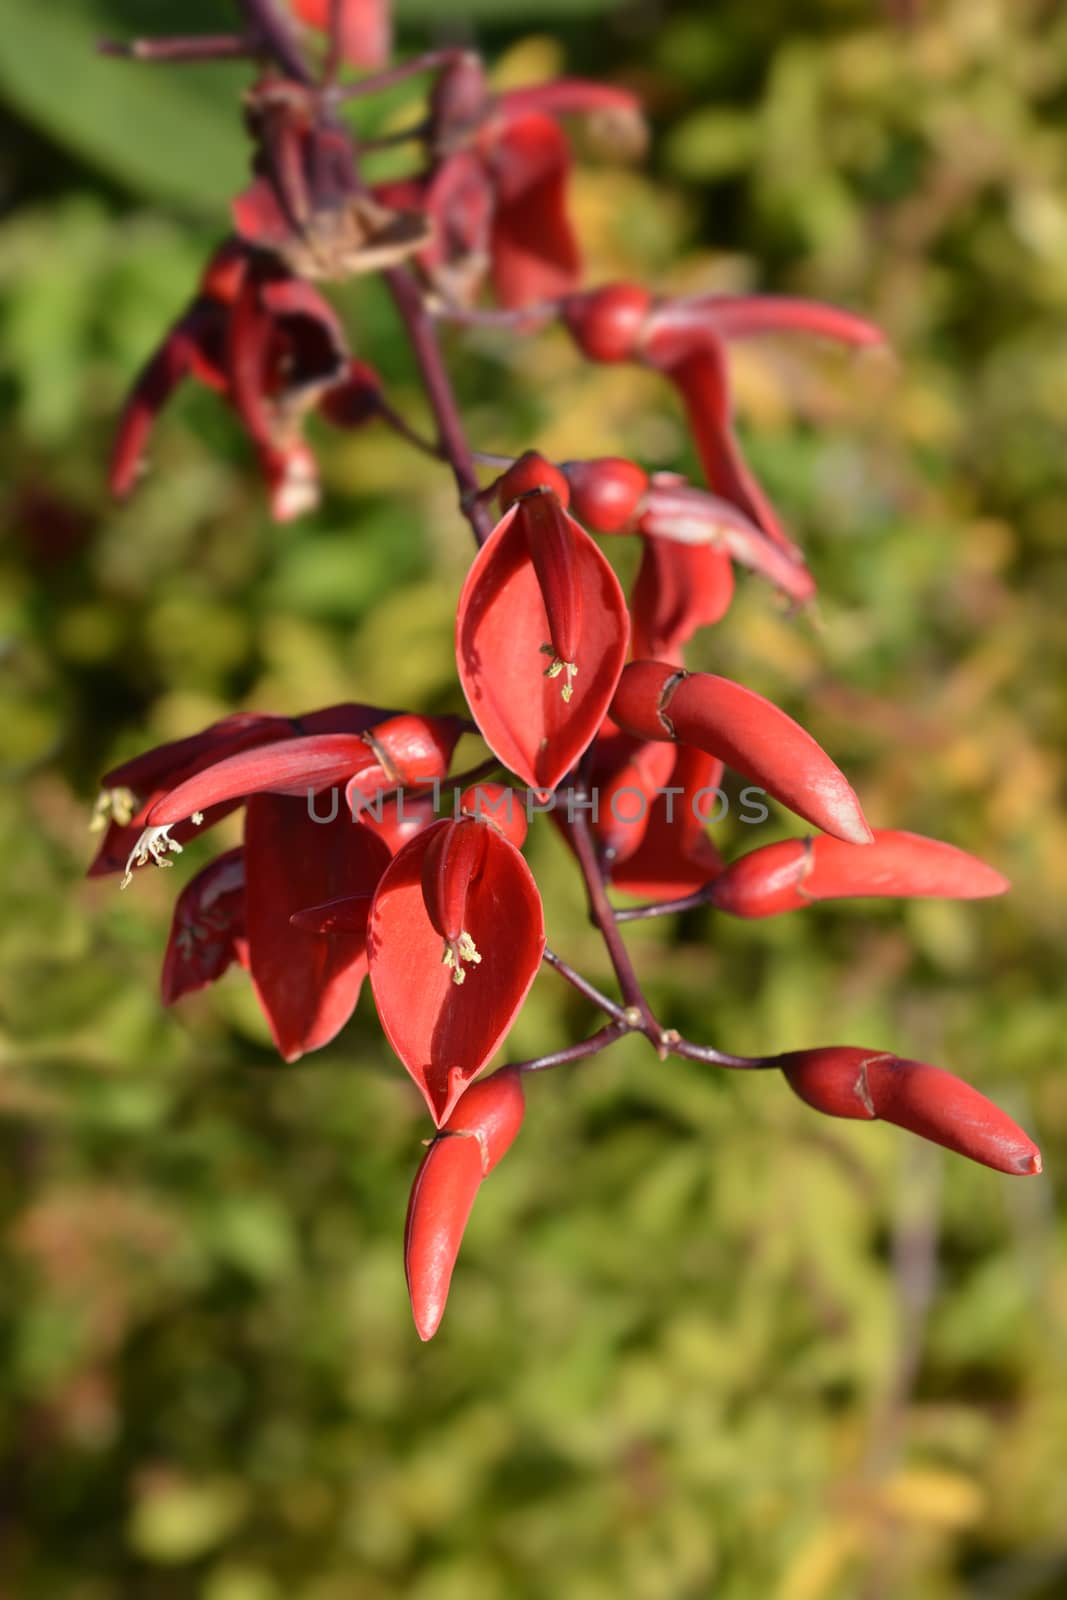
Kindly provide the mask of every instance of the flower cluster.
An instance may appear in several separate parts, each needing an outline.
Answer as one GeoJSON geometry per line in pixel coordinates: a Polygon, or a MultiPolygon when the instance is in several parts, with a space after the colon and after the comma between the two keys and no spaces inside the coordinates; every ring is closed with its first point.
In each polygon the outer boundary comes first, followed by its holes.
{"type": "MultiPolygon", "coordinates": [[[[1008,1116],[942,1069],[847,1045],[746,1059],[682,1037],[652,1011],[620,932],[626,921],[702,906],[745,918],[781,915],[847,896],[991,896],[1008,888],[998,872],[946,842],[870,826],[849,780],[804,727],[745,685],[685,666],[688,643],[727,612],[739,567],[775,588],[794,609],[809,602],[816,586],[806,562],[743,457],[733,428],[728,352],[735,339],[799,333],[864,347],[882,339],[870,322],[838,308],[770,295],[663,299],[632,283],[582,289],[580,252],[567,209],[570,116],[593,119],[607,143],[632,151],[640,112],[628,90],[566,80],[494,96],[477,57],[448,50],[345,84],[340,66],[383,67],[390,26],[383,0],[295,0],[292,14],[274,0],[244,0],[245,33],[218,46],[260,64],[246,107],[254,174],[192,300],[138,378],[119,425],[111,473],[116,494],[133,489],[157,412],[185,376],[212,387],[234,408],[251,442],[275,517],[292,517],[314,501],[317,473],[301,424],[312,409],[343,428],[378,419],[419,447],[419,438],[389,404],[381,378],[352,356],[338,315],[313,281],[380,271],[404,322],[438,428],[429,450],[451,469],[477,548],[457,602],[454,656],[467,716],[437,716],[349,703],[290,717],[242,712],[118,767],[106,777],[96,820],[104,835],[91,872],[132,874],[150,862],[168,866],[189,838],[243,806],[244,844],[213,859],[180,892],[164,961],[162,995],[168,1005],[237,964],[247,971],[279,1052],[288,1062],[331,1041],[349,1019],[367,977],[385,1037],[423,1097],[437,1131],[414,1181],[404,1246],[408,1284],[419,1336],[436,1332],[466,1220],[478,1189],[520,1130],[528,1074],[590,1057],[631,1031],[645,1035],[655,1050],[730,1068],[775,1070],[808,1105],[831,1116],[887,1120],[1005,1173],[1039,1172],[1039,1151],[1008,1116]],[[642,363],[676,390],[706,480],[701,485],[620,457],[553,462],[526,451],[489,483],[481,482],[435,333],[439,320],[499,320],[524,337],[555,321],[586,361],[642,363]],[[545,907],[523,851],[529,819],[545,810],[569,845],[619,985],[619,1000],[603,993],[546,946],[545,907]],[[345,102],[417,71],[433,76],[411,176],[374,189],[361,178],[361,146],[341,116],[345,102]],[[535,978],[546,965],[578,989],[607,1020],[587,1040],[475,1081],[504,1042],[535,978]],[[722,861],[705,829],[703,801],[728,768],[815,831],[722,861]],[[640,562],[628,594],[598,541],[637,540],[640,562]],[[450,773],[462,733],[478,732],[491,754],[476,770],[450,773]],[[325,31],[325,49],[309,55],[300,24],[325,31]],[[620,909],[612,890],[646,901],[620,909]],[[441,810],[446,778],[457,802],[441,810]]],[[[171,59],[204,58],[204,42],[165,40],[154,48],[171,59]]]]}

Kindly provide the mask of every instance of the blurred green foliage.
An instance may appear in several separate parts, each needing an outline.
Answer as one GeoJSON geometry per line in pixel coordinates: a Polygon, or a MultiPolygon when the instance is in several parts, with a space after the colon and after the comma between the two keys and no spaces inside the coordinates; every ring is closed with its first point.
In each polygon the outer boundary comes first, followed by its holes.
{"type": "MultiPolygon", "coordinates": [[[[109,505],[100,482],[112,423],[130,376],[188,294],[242,164],[235,70],[131,67],[91,57],[92,36],[221,17],[212,4],[0,0],[0,195],[3,752],[0,1199],[5,1257],[0,1306],[0,1588],[18,1600],[617,1600],[1052,1599],[1067,1588],[1067,1273],[1062,1252],[1067,1085],[1061,1070],[1067,831],[1062,814],[1067,506],[1067,12],[1052,0],[849,0],[508,4],[401,6],[405,50],[448,36],[482,44],[510,82],[567,68],[640,86],[657,134],[646,171],[582,167],[575,192],[593,279],[626,273],[679,289],[751,286],[840,298],[883,321],[898,359],[850,362],[791,345],[737,351],[736,379],[750,455],[806,545],[822,591],[818,624],[787,619],[755,581],[698,656],[786,703],[853,773],[873,821],[943,835],[994,860],[1016,883],[1003,904],[847,907],[750,927],[698,916],[631,934],[661,1016],[695,1036],[743,1051],[856,1041],[943,1063],[1003,1102],[1043,1141],[1049,1177],[1018,1184],[878,1129],[817,1120],[779,1084],[656,1059],[641,1041],[532,1084],[523,1136],[480,1197],[438,1340],[420,1348],[409,1320],[399,1251],[407,1190],[426,1130],[415,1095],[378,1036],[369,995],[337,1044],[293,1068],[276,1062],[241,976],[164,1016],[155,989],[172,894],[204,847],[130,889],[82,881],[95,779],[112,761],[239,706],[289,711],[345,698],[454,706],[451,615],[469,551],[445,478],[383,434],[320,438],[327,492],[321,511],[293,527],[273,528],[235,424],[207,395],[184,394],[160,426],[152,474],[129,507],[109,505]]],[[[487,450],[626,451],[663,468],[693,464],[672,399],[643,373],[580,370],[566,341],[479,334],[453,350],[472,435],[487,450]]],[[[555,947],[608,982],[563,850],[547,830],[532,846],[555,947]]],[[[402,410],[424,414],[394,320],[372,284],[338,296],[402,410]]],[[[547,973],[511,1036],[516,1056],[558,1048],[591,1024],[584,1007],[547,973]]]]}

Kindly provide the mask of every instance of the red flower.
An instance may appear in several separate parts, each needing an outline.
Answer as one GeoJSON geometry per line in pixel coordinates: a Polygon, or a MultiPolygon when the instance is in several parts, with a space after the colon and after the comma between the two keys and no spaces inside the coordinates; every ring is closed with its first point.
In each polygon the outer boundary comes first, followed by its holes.
{"type": "Polygon", "coordinates": [[[220,856],[190,883],[178,901],[164,968],[163,991],[166,1003],[218,977],[235,958],[247,967],[279,1051],[287,1061],[327,1043],[345,1023],[355,1004],[367,969],[366,926],[372,896],[394,848],[426,823],[426,804],[415,801],[408,816],[397,801],[386,807],[386,792],[432,782],[444,776],[462,725],[459,719],[389,715],[369,706],[340,706],[297,719],[306,732],[291,738],[294,721],[250,715],[225,720],[199,735],[138,758],[109,776],[153,786],[136,819],[144,825],[130,848],[125,879],[149,859],[166,866],[168,852],[181,852],[182,839],[247,801],[244,850],[220,856]],[[312,806],[313,797],[344,784],[346,804],[312,806]],[[356,821],[355,812],[365,803],[369,824],[356,821]],[[340,902],[344,910],[327,916],[324,909],[340,902]]]}
{"type": "Polygon", "coordinates": [[[405,1271],[416,1329],[423,1342],[433,1337],[443,1316],[456,1257],[479,1186],[509,1149],[520,1128],[525,1111],[521,1075],[513,1068],[504,1068],[466,1091],[429,1147],[416,1175],[408,1207],[404,1246],[405,1271]]]}
{"type": "MultiPolygon", "coordinates": [[[[581,756],[600,728],[625,659],[629,627],[625,603],[615,572],[590,537],[568,513],[557,493],[548,487],[526,491],[508,508],[473,562],[460,597],[455,645],[460,680],[472,713],[485,740],[507,768],[537,789],[553,789],[581,756]]],[[[546,485],[556,481],[566,495],[566,484],[549,464],[527,458],[503,481],[502,499],[507,497],[509,483],[525,483],[529,474],[543,473],[546,485]]]]}
{"type": "Polygon", "coordinates": [[[809,1105],[828,1115],[847,1118],[888,1121],[986,1166],[1014,1175],[1039,1174],[1042,1169],[1040,1150],[1011,1118],[972,1087],[941,1068],[887,1054],[840,1046],[787,1053],[772,1059],[770,1064],[780,1067],[792,1090],[809,1105]]]}
{"type": "MultiPolygon", "coordinates": [[[[518,847],[480,812],[432,825],[400,850],[381,879],[372,905],[370,927],[370,978],[381,1022],[391,1045],[418,1086],[438,1126],[446,1120],[466,1086],[484,1066],[504,1039],[539,969],[545,942],[543,910],[537,887],[518,847]]],[[[511,830],[520,843],[526,827],[517,797],[511,796],[511,830]]],[[[492,801],[498,798],[490,786],[484,786],[492,801]]]]}
{"type": "Polygon", "coordinates": [[[502,305],[516,307],[568,294],[578,281],[582,261],[566,207],[571,158],[568,141],[555,118],[571,113],[616,118],[616,142],[626,143],[625,127],[640,121],[640,105],[630,92],[580,80],[562,80],[493,97],[479,59],[464,53],[440,74],[431,97],[429,141],[432,167],[426,177],[384,187],[378,192],[388,204],[421,205],[430,221],[431,240],[418,257],[445,297],[463,304],[474,300],[488,271],[496,298],[502,305]]]}
{"type": "MultiPolygon", "coordinates": [[[[391,48],[391,0],[340,0],[340,43],[345,59],[357,67],[372,69],[380,67],[388,61],[391,48]]],[[[330,30],[333,0],[292,0],[293,10],[303,22],[318,30],[330,30]]]]}
{"type": "Polygon", "coordinates": [[[572,296],[563,305],[563,318],[578,346],[589,359],[600,361],[638,360],[664,373],[679,390],[709,488],[745,513],[775,544],[795,558],[798,554],[767,497],[746,465],[734,434],[725,343],[752,335],[801,331],[856,346],[882,343],[881,331],[865,319],[839,308],[787,297],[711,295],[689,299],[656,301],[638,285],[619,284],[572,296]]]}
{"type": "Polygon", "coordinates": [[[230,240],[216,252],[204,274],[199,291],[142,370],[122,413],[112,455],[109,487],[120,498],[132,492],[142,468],[144,453],[157,415],[185,377],[191,377],[222,394],[234,408],[254,445],[270,492],[272,515],[286,521],[317,503],[317,470],[301,435],[302,417],[332,388],[347,382],[348,366],[343,329],[331,307],[310,286],[290,274],[277,259],[230,240]]]}
{"type": "Polygon", "coordinates": [[[831,837],[785,840],[761,847],[729,864],[710,890],[710,902],[718,909],[748,918],[769,916],[800,909],[820,900],[861,896],[906,897],[978,898],[1002,894],[1011,886],[1002,875],[978,859],[949,844],[904,831],[875,830],[873,842],[860,849],[831,837]]]}
{"type": "Polygon", "coordinates": [[[873,837],[855,795],[844,776],[810,735],[771,702],[730,680],[704,673],[690,674],[660,662],[632,662],[624,671],[611,706],[611,714],[622,728],[640,738],[677,740],[717,756],[807,821],[852,844],[868,844],[873,837]]]}

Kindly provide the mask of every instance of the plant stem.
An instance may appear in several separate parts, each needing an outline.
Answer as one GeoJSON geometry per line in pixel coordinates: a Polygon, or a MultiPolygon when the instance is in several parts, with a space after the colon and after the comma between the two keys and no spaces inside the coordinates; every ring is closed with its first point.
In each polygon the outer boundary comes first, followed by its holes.
{"type": "Polygon", "coordinates": [[[409,336],[439,433],[440,449],[451,466],[458,490],[461,510],[468,521],[479,545],[485,542],[493,526],[489,507],[479,501],[479,484],[471,448],[465,434],[456,400],[432,322],[423,304],[422,297],[410,273],[402,267],[395,267],[385,272],[384,276],[409,336]]]}
{"type": "Polygon", "coordinates": [[[632,1026],[624,1010],[571,967],[551,949],[545,948],[542,959],[580,993],[612,1018],[616,1023],[624,1026],[629,1030],[632,1026]]]}
{"type": "Polygon", "coordinates": [[[196,35],[159,38],[141,38],[123,42],[103,38],[97,42],[97,52],[105,56],[141,61],[172,64],[204,62],[252,57],[255,53],[254,41],[246,35],[226,34],[222,35],[196,35]]]}
{"type": "Polygon", "coordinates": [[[346,101],[376,93],[392,87],[414,76],[441,70],[461,58],[464,52],[453,47],[426,52],[394,67],[331,91],[331,99],[346,101]]]}
{"type": "Polygon", "coordinates": [[[314,82],[314,77],[305,59],[291,16],[280,0],[238,0],[249,30],[266,53],[272,56],[287,77],[310,87],[314,82]]]}
{"type": "Polygon", "coordinates": [[[608,899],[605,882],[583,807],[589,796],[584,781],[577,780],[572,788],[572,802],[565,826],[576,854],[586,887],[590,914],[604,941],[618,981],[625,1006],[638,1012],[641,1029],[659,1048],[662,1032],[651,1011],[616,923],[613,909],[608,899]]]}
{"type": "Polygon", "coordinates": [[[513,1064],[513,1070],[525,1073],[547,1070],[579,1061],[595,1055],[621,1038],[629,1031],[625,1023],[611,1022],[588,1038],[576,1044],[548,1055],[513,1064]]]}
{"type": "Polygon", "coordinates": [[[759,1057],[752,1058],[720,1052],[709,1046],[701,1045],[680,1037],[671,1037],[668,1047],[670,1053],[684,1058],[738,1070],[770,1070],[775,1068],[777,1064],[775,1058],[759,1057]]]}
{"type": "Polygon", "coordinates": [[[659,901],[622,909],[616,909],[614,913],[616,922],[622,923],[653,918],[687,911],[705,906],[710,902],[710,884],[691,894],[671,900],[659,901]]]}

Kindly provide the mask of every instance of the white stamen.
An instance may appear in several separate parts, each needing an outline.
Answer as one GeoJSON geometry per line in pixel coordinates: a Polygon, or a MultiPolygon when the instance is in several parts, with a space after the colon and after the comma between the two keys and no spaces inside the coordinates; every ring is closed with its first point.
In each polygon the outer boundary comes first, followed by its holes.
{"type": "Polygon", "coordinates": [[[145,828],[139,837],[127,860],[125,872],[120,884],[121,889],[127,888],[132,880],[134,866],[145,866],[150,860],[158,867],[169,867],[174,864],[165,859],[167,852],[182,853],[182,845],[170,836],[170,828],[173,824],[145,828]]]}

